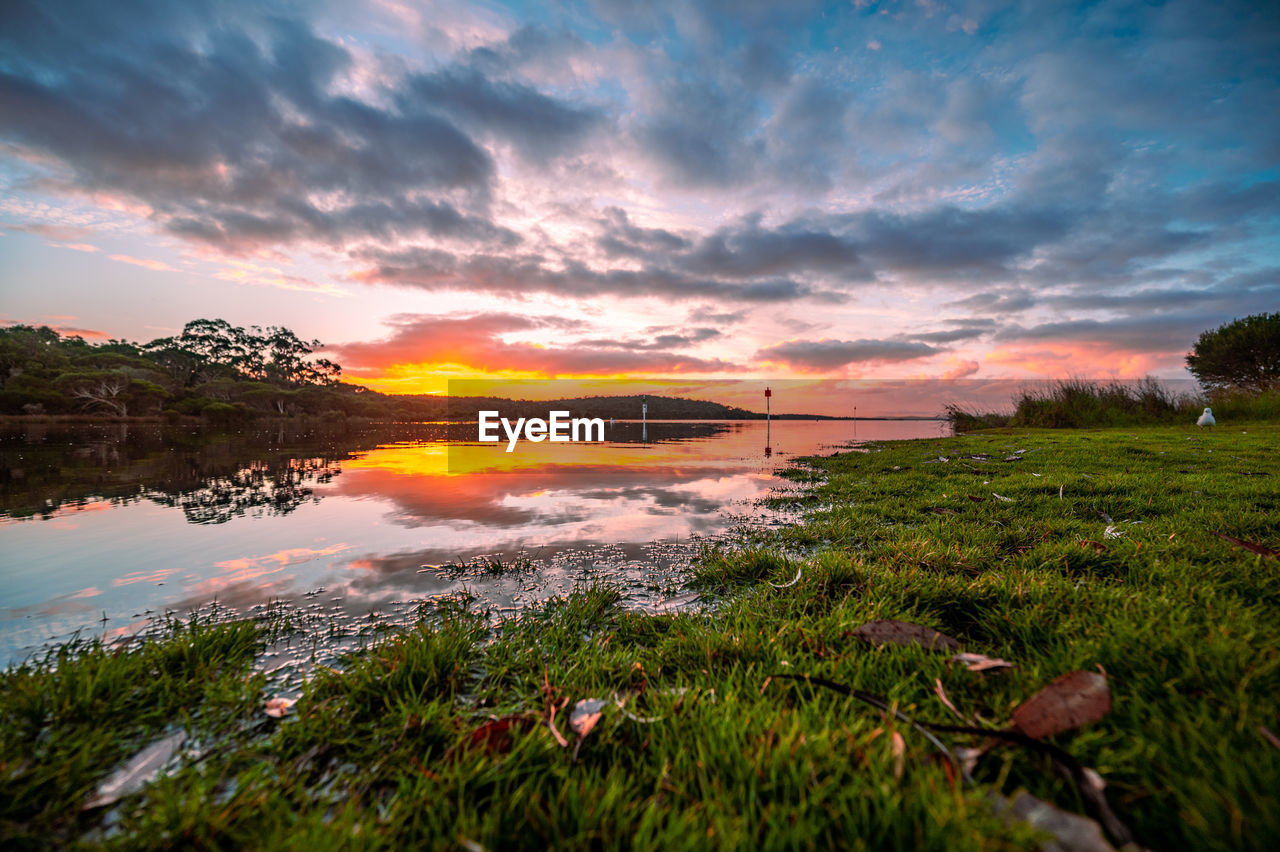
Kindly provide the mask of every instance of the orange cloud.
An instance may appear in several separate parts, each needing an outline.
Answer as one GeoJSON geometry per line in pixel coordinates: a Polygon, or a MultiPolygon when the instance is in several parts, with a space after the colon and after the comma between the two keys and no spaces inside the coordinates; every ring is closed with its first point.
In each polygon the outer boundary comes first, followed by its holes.
{"type": "Polygon", "coordinates": [[[76,336],[88,339],[94,339],[107,340],[110,336],[106,333],[98,330],[59,325],[50,327],[55,331],[62,336],[76,336]]]}
{"type": "Polygon", "coordinates": [[[676,374],[710,374],[742,372],[743,367],[717,358],[705,358],[672,349],[656,348],[626,340],[590,340],[550,343],[506,339],[516,335],[550,335],[555,339],[580,328],[579,322],[555,317],[536,317],[505,313],[485,313],[468,316],[399,315],[390,319],[391,335],[379,341],[350,343],[331,347],[350,375],[377,389],[403,393],[442,392],[447,378],[543,378],[565,376],[592,376],[601,377],[676,374]]]}
{"type": "Polygon", "coordinates": [[[178,271],[166,263],[160,260],[136,258],[128,255],[120,254],[110,255],[111,260],[139,266],[156,271],[178,271]]]}

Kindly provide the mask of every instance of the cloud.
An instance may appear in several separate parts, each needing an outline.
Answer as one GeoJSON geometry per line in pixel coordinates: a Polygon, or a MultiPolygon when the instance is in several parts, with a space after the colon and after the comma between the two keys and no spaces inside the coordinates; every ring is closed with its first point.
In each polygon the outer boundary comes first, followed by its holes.
{"type": "Polygon", "coordinates": [[[851,341],[823,339],[814,341],[793,341],[776,344],[757,351],[757,358],[766,362],[781,364],[802,371],[822,371],[833,370],[853,364],[899,362],[921,359],[937,354],[940,350],[922,343],[893,340],[862,339],[851,341]]]}
{"type": "Polygon", "coordinates": [[[8,44],[13,59],[0,76],[0,134],[67,165],[80,188],[121,192],[146,203],[161,226],[181,236],[235,252],[307,240],[338,246],[360,239],[390,240],[413,235],[504,245],[520,242],[514,233],[491,222],[488,208],[495,171],[493,157],[473,134],[494,135],[543,161],[575,147],[599,119],[597,112],[559,102],[522,84],[489,81],[476,70],[453,68],[388,81],[380,104],[338,93],[343,78],[356,71],[355,58],[344,46],[316,35],[305,23],[248,14],[241,30],[210,14],[202,39],[158,27],[105,39],[74,17],[53,19],[45,9],[31,6],[19,14],[46,32],[33,44],[14,39],[8,44]]]}
{"type": "MultiPolygon", "coordinates": [[[[549,317],[537,317],[495,312],[463,316],[398,315],[387,321],[391,334],[380,341],[346,343],[331,348],[345,365],[358,374],[374,373],[405,365],[458,365],[484,372],[511,370],[537,373],[549,377],[573,375],[586,376],[610,376],[622,374],[734,372],[742,367],[722,360],[694,357],[668,348],[609,340],[588,339],[555,346],[520,340],[506,341],[505,336],[522,333],[554,331],[560,335],[579,326],[577,322],[549,317]]],[[[691,337],[673,336],[670,342],[675,345],[693,341],[691,337]]]]}
{"type": "Polygon", "coordinates": [[[112,254],[109,259],[120,262],[135,265],[155,271],[178,271],[164,261],[153,259],[143,259],[121,254],[112,254]]]}
{"type": "Polygon", "coordinates": [[[997,333],[994,338],[1000,342],[1046,341],[1104,343],[1121,346],[1128,350],[1154,352],[1188,351],[1201,332],[1231,318],[1223,314],[1218,318],[1198,312],[1171,315],[1145,316],[1108,320],[1080,319],[1045,323],[1029,327],[1009,326],[997,333]]]}
{"type": "Polygon", "coordinates": [[[453,289],[516,296],[539,293],[588,298],[607,295],[638,298],[660,297],[675,300],[715,298],[727,301],[758,302],[785,302],[807,297],[825,301],[839,301],[842,297],[838,293],[785,277],[761,277],[745,281],[730,280],[709,276],[697,276],[655,265],[632,268],[609,268],[598,270],[570,257],[553,267],[544,256],[481,254],[459,257],[437,249],[413,247],[391,251],[367,250],[359,254],[360,259],[373,262],[356,273],[354,279],[366,283],[389,283],[429,290],[453,289]]]}

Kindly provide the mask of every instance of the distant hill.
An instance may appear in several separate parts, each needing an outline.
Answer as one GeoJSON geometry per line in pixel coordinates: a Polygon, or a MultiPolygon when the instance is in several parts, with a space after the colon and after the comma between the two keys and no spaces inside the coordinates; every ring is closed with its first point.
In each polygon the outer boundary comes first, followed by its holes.
{"type": "MultiPolygon", "coordinates": [[[[498,410],[503,417],[545,417],[550,410],[568,410],[573,417],[598,417],[624,420],[641,418],[642,399],[648,403],[648,420],[764,420],[766,414],[709,401],[650,395],[581,397],[552,400],[517,400],[495,397],[456,397],[448,399],[444,409],[444,419],[463,421],[475,420],[480,410],[498,410]]],[[[804,414],[774,415],[773,419],[835,420],[843,418],[804,414]]]]}

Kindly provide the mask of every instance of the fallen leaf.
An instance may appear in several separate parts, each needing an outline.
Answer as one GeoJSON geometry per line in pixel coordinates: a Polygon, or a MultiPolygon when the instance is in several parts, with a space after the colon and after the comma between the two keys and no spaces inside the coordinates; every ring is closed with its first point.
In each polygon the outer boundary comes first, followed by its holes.
{"type": "Polygon", "coordinates": [[[470,735],[462,744],[465,748],[482,747],[485,753],[491,754],[495,753],[504,754],[511,750],[512,742],[511,734],[513,729],[524,729],[532,723],[528,717],[517,714],[487,721],[472,731],[470,735]]]}
{"type": "Polygon", "coordinates": [[[1100,542],[1086,539],[1079,542],[1080,547],[1091,548],[1099,553],[1108,551],[1110,547],[1100,542]]]}
{"type": "Polygon", "coordinates": [[[897,731],[895,730],[890,732],[890,739],[892,752],[894,759],[894,769],[893,769],[895,780],[901,780],[905,767],[906,744],[904,737],[897,731]]]}
{"type": "Polygon", "coordinates": [[[953,661],[962,662],[969,671],[978,672],[1013,667],[1013,663],[997,658],[993,658],[980,654],[963,652],[951,657],[953,661]]]}
{"type": "Polygon", "coordinates": [[[1117,539],[1123,536],[1123,531],[1112,525],[1108,525],[1104,531],[1104,539],[1117,539]]]}
{"type": "Polygon", "coordinates": [[[935,678],[935,693],[947,709],[954,715],[963,722],[967,722],[954,705],[946,694],[941,681],[942,680],[935,678]]]}
{"type": "Polygon", "coordinates": [[[907,622],[889,619],[884,619],[867,623],[853,630],[852,635],[878,647],[886,645],[917,645],[933,650],[958,651],[960,646],[958,641],[931,628],[907,622]]]}
{"type": "Polygon", "coordinates": [[[277,697],[266,700],[265,704],[265,711],[267,715],[276,718],[281,718],[285,716],[293,705],[296,703],[294,699],[277,697]]]}
{"type": "Polygon", "coordinates": [[[1009,498],[1005,496],[993,492],[992,496],[997,499],[1004,502],[1014,502],[1013,498],[1009,498]]]}
{"type": "Polygon", "coordinates": [[[1275,559],[1280,558],[1280,552],[1266,546],[1256,543],[1247,541],[1231,536],[1220,533],[1214,532],[1214,535],[1230,543],[1254,553],[1268,558],[1275,559]]]}
{"type": "Polygon", "coordinates": [[[154,777],[185,740],[185,733],[179,732],[161,739],[139,753],[100,784],[94,796],[82,806],[82,811],[110,805],[122,798],[139,790],[154,777]]]}
{"type": "Polygon", "coordinates": [[[1075,729],[1104,717],[1111,708],[1111,698],[1106,676],[1097,672],[1078,670],[1060,676],[1023,703],[1014,711],[1012,720],[1014,729],[1038,739],[1075,729]]]}
{"type": "Polygon", "coordinates": [[[581,738],[585,738],[601,719],[603,709],[607,703],[604,699],[583,699],[577,702],[570,716],[569,723],[570,729],[581,738]]]}
{"type": "Polygon", "coordinates": [[[1009,822],[1022,821],[1053,836],[1054,842],[1041,847],[1054,852],[1114,852],[1114,848],[1107,840],[1100,825],[1089,818],[1065,811],[1022,790],[1010,800],[992,793],[992,805],[997,815],[1009,822]]]}
{"type": "Polygon", "coordinates": [[[949,515],[954,516],[959,515],[959,512],[949,508],[941,507],[930,507],[929,511],[935,514],[942,515],[949,515]]]}
{"type": "Polygon", "coordinates": [[[967,495],[969,500],[976,502],[985,502],[986,498],[978,496],[972,495],[967,495]]]}

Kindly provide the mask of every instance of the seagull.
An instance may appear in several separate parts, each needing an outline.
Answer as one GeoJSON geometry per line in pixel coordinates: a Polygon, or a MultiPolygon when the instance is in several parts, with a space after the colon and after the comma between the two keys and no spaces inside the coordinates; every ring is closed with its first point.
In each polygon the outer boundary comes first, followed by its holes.
{"type": "Polygon", "coordinates": [[[1206,407],[1201,415],[1196,422],[1196,425],[1200,427],[1216,425],[1216,421],[1212,413],[1211,407],[1206,407]]]}

